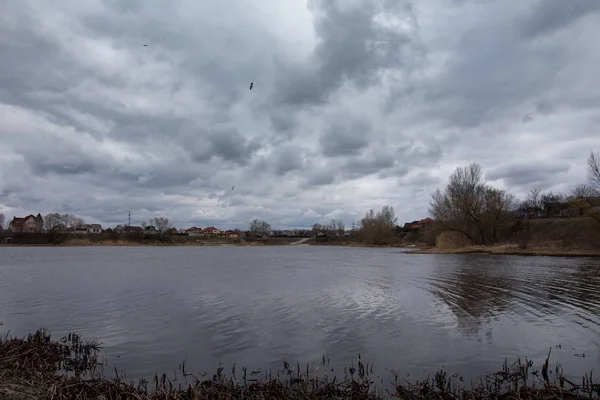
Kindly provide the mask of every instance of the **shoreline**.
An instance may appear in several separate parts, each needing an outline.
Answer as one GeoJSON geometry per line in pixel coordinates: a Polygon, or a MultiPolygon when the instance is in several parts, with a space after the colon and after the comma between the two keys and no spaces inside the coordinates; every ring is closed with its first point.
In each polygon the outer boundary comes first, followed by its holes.
{"type": "Polygon", "coordinates": [[[87,341],[74,333],[54,341],[47,330],[42,329],[21,338],[0,334],[0,398],[5,399],[135,398],[142,400],[166,399],[233,398],[258,399],[333,399],[381,400],[388,398],[401,398],[413,400],[429,400],[458,399],[485,400],[489,399],[590,400],[600,398],[600,384],[594,382],[589,374],[576,383],[558,372],[551,381],[548,371],[551,348],[545,361],[535,367],[541,376],[534,372],[534,363],[526,359],[524,363],[519,359],[510,365],[505,359],[503,366],[496,372],[469,383],[456,374],[450,374],[442,369],[423,381],[410,382],[391,370],[389,390],[384,384],[384,377],[373,372],[373,363],[364,363],[359,356],[341,375],[323,376],[322,372],[329,369],[329,360],[324,356],[317,366],[302,366],[284,361],[282,370],[252,372],[247,375],[247,369],[243,368],[236,374],[235,363],[229,375],[221,365],[214,375],[195,375],[186,370],[186,362],[182,362],[172,378],[164,374],[156,375],[151,380],[126,378],[125,371],[114,370],[116,376],[107,378],[103,371],[107,360],[102,358],[102,347],[96,342],[87,341]]]}
{"type": "Polygon", "coordinates": [[[387,249],[391,248],[408,249],[400,253],[410,255],[457,255],[476,254],[535,257],[600,257],[600,250],[562,249],[535,248],[525,249],[520,249],[515,245],[487,246],[476,246],[453,249],[438,248],[434,246],[421,246],[414,244],[373,245],[355,242],[337,242],[321,243],[309,242],[294,244],[294,242],[280,242],[258,241],[254,242],[244,241],[211,241],[168,243],[155,242],[147,243],[124,241],[113,241],[79,242],[75,241],[57,244],[0,244],[0,248],[5,247],[276,247],[315,246],[324,247],[328,246],[337,247],[372,248],[378,248],[387,249]]]}
{"type": "Polygon", "coordinates": [[[576,257],[600,257],[600,250],[561,249],[551,249],[540,247],[541,248],[519,249],[518,247],[509,245],[501,246],[477,246],[454,249],[448,249],[438,248],[434,246],[424,247],[418,249],[405,251],[402,253],[413,255],[433,254],[434,255],[454,255],[477,254],[516,256],[576,257]]]}

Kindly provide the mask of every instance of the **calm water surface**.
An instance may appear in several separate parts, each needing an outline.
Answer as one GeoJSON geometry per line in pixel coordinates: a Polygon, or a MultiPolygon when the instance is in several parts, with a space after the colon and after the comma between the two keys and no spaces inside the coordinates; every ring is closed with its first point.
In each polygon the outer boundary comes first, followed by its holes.
{"type": "Polygon", "coordinates": [[[280,367],[283,359],[315,364],[328,354],[335,366],[345,366],[359,354],[381,371],[392,369],[418,377],[442,368],[470,378],[498,370],[505,358],[529,357],[539,365],[553,346],[552,362],[559,361],[569,375],[578,375],[600,366],[600,259],[470,255],[458,256],[401,254],[398,249],[293,246],[285,247],[109,247],[68,248],[0,247],[0,329],[21,336],[44,325],[56,336],[73,331],[103,342],[111,368],[126,369],[130,378],[171,371],[185,358],[189,370],[214,372],[219,362],[252,368],[280,367]]]}

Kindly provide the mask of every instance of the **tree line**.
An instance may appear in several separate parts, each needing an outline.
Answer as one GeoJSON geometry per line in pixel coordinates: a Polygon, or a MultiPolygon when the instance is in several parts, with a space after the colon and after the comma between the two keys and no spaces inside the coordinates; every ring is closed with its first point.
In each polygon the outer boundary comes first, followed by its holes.
{"type": "Polygon", "coordinates": [[[590,152],[587,165],[588,183],[576,185],[569,193],[563,194],[542,191],[536,188],[532,189],[524,200],[518,201],[515,196],[508,191],[494,188],[485,181],[481,167],[475,163],[457,168],[450,177],[444,190],[438,189],[433,193],[430,203],[429,211],[441,231],[457,232],[469,239],[472,243],[484,245],[497,243],[509,233],[512,224],[516,219],[515,211],[531,209],[549,217],[557,204],[563,203],[575,209],[582,210],[583,214],[593,218],[600,222],[600,217],[591,198],[600,196],[600,158],[598,153],[590,152]]]}

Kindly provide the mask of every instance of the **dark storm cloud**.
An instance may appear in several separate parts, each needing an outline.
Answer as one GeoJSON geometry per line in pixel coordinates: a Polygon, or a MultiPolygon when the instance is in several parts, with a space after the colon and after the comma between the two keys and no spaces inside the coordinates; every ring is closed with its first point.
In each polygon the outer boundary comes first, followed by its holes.
{"type": "Polygon", "coordinates": [[[593,40],[600,34],[599,3],[591,0],[568,2],[500,0],[446,2],[315,0],[280,3],[261,0],[247,4],[234,0],[207,2],[152,0],[91,0],[86,2],[25,0],[5,3],[0,18],[0,213],[71,212],[105,223],[125,223],[130,209],[138,223],[155,215],[168,215],[177,225],[238,224],[258,216],[274,225],[307,225],[336,216],[347,220],[362,216],[372,204],[402,203],[397,212],[402,220],[426,213],[427,196],[457,165],[475,161],[484,163],[488,178],[518,192],[532,185],[559,187],[584,178],[584,157],[595,143],[593,134],[600,119],[596,61],[600,56],[593,40]],[[399,184],[389,187],[395,177],[399,184]]]}
{"type": "Polygon", "coordinates": [[[33,172],[39,175],[45,175],[53,173],[61,175],[76,175],[95,172],[98,170],[98,166],[87,160],[78,160],[74,162],[66,161],[59,161],[58,163],[41,161],[42,162],[35,162],[32,166],[33,172]]]}
{"type": "Polygon", "coordinates": [[[542,0],[538,0],[531,9],[525,20],[521,25],[521,29],[525,36],[533,38],[543,35],[550,35],[575,23],[580,19],[588,15],[600,12],[600,2],[593,0],[586,0],[551,2],[542,0]]]}
{"type": "Polygon", "coordinates": [[[332,92],[336,90],[348,80],[362,89],[380,83],[380,72],[390,69],[404,69],[413,62],[412,57],[423,51],[415,36],[395,28],[377,23],[375,18],[379,13],[394,15],[413,22],[415,18],[410,2],[403,1],[393,2],[379,2],[361,1],[350,3],[338,1],[320,0],[309,0],[309,7],[314,15],[314,28],[319,41],[314,50],[310,62],[298,65],[281,65],[282,73],[277,82],[277,90],[275,94],[275,103],[293,104],[299,106],[325,103],[332,92]]]}
{"type": "MultiPolygon", "coordinates": [[[[537,35],[550,35],[559,33],[585,16],[597,17],[600,4],[592,0],[579,2],[549,2],[541,0],[534,3],[525,14],[515,14],[507,3],[491,2],[475,11],[487,11],[495,16],[485,15],[485,22],[460,30],[460,38],[456,52],[459,56],[451,58],[446,69],[433,81],[421,86],[419,93],[445,121],[464,128],[473,128],[498,118],[511,118],[527,123],[533,117],[523,107],[531,108],[531,104],[554,90],[553,82],[557,81],[565,69],[574,62],[569,50],[569,40],[559,36],[549,42],[539,42],[537,35]]],[[[545,110],[537,108],[536,112],[542,114],[545,110]]]]}
{"type": "Polygon", "coordinates": [[[322,186],[332,184],[335,180],[336,172],[329,169],[323,168],[319,168],[311,172],[307,172],[304,184],[304,188],[307,188],[311,186],[322,186]]]}
{"type": "Polygon", "coordinates": [[[275,169],[276,174],[280,176],[284,175],[289,172],[300,169],[303,165],[302,154],[302,149],[295,146],[288,146],[281,149],[275,149],[276,154],[275,169]]]}
{"type": "Polygon", "coordinates": [[[261,148],[260,139],[246,140],[234,127],[215,127],[209,138],[211,145],[211,154],[221,157],[223,160],[235,162],[240,165],[246,165],[251,158],[254,152],[261,148]]]}
{"type": "Polygon", "coordinates": [[[359,153],[362,149],[368,146],[369,142],[368,138],[371,131],[371,127],[369,122],[355,119],[341,119],[345,117],[339,116],[340,119],[332,123],[321,137],[320,142],[322,149],[324,155],[330,157],[354,155],[359,153]]]}
{"type": "Polygon", "coordinates": [[[568,172],[571,167],[568,163],[559,162],[545,164],[535,163],[526,163],[500,166],[485,173],[486,178],[490,180],[503,180],[508,187],[511,187],[536,184],[545,187],[557,180],[560,174],[568,172]]]}

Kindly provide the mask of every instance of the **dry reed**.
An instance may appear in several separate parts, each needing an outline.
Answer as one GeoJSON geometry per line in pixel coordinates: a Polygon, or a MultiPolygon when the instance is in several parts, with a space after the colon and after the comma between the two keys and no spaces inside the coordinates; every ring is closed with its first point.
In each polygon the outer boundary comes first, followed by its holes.
{"type": "MultiPolygon", "coordinates": [[[[284,362],[283,368],[274,375],[269,371],[247,371],[244,367],[238,380],[234,364],[230,377],[225,376],[223,367],[219,367],[213,376],[203,380],[189,373],[184,362],[179,367],[180,378],[168,379],[166,375],[156,376],[151,380],[126,381],[123,372],[110,379],[103,376],[103,364],[98,357],[100,348],[97,343],[83,341],[78,335],[72,334],[54,342],[47,331],[41,330],[24,338],[10,338],[6,335],[0,338],[0,399],[144,399],[369,399],[400,398],[412,400],[466,400],[503,399],[578,400],[600,398],[600,385],[593,383],[592,376],[585,376],[580,383],[572,382],[561,375],[557,366],[557,381],[551,382],[548,374],[550,353],[541,369],[541,379],[536,372],[529,372],[534,363],[528,360],[509,365],[506,361],[502,370],[467,387],[462,386],[462,379],[442,371],[424,381],[411,384],[394,375],[393,391],[376,388],[374,381],[382,379],[373,375],[373,364],[363,363],[359,355],[357,362],[346,368],[343,379],[316,376],[317,369],[304,368],[284,362]]],[[[322,367],[329,363],[323,356],[322,367]]]]}

